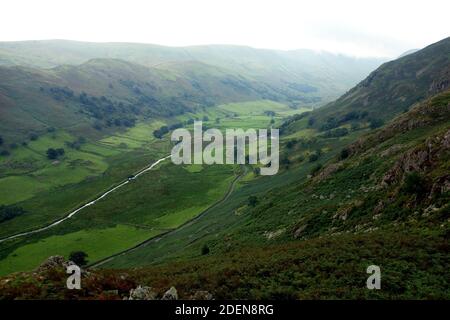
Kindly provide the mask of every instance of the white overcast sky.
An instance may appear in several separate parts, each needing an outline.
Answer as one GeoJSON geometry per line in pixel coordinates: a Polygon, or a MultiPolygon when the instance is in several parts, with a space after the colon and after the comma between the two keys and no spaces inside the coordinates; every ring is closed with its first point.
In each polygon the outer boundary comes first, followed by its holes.
{"type": "Polygon", "coordinates": [[[394,57],[412,48],[420,48],[450,35],[450,0],[405,0],[310,0],[306,1],[296,0],[2,0],[0,4],[0,41],[51,39],[64,39],[106,42],[137,42],[176,46],[211,44],[233,44],[284,50],[306,48],[336,52],[359,56],[383,56],[394,57]]]}

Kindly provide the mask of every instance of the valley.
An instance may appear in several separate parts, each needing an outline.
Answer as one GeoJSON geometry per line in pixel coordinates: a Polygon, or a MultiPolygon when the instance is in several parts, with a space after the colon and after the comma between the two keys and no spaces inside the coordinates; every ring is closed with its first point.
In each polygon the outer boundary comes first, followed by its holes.
{"type": "Polygon", "coordinates": [[[182,298],[190,298],[204,289],[216,299],[448,299],[450,171],[450,37],[425,48],[378,66],[378,61],[296,51],[279,52],[229,46],[170,48],[132,44],[97,44],[57,41],[34,43],[0,43],[0,137],[0,276],[7,280],[0,282],[1,296],[28,298],[27,293],[18,293],[16,282],[32,288],[30,296],[45,297],[47,290],[54,292],[54,297],[74,299],[90,298],[121,299],[139,285],[151,286],[161,295],[164,288],[176,286],[182,298]],[[193,129],[194,121],[202,121],[204,129],[280,129],[280,171],[272,176],[261,175],[262,164],[176,165],[167,158],[172,149],[171,132],[179,128],[193,129]],[[87,289],[72,293],[61,287],[64,272],[56,271],[51,281],[37,284],[32,275],[49,256],[69,257],[72,252],[87,253],[87,289]],[[367,265],[382,265],[384,290],[367,291],[365,284],[367,265]]]}

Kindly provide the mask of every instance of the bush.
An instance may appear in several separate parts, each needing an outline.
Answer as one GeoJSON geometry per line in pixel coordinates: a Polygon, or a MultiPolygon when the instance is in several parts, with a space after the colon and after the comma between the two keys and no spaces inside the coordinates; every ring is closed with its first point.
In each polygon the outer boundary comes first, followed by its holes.
{"type": "Polygon", "coordinates": [[[88,254],[82,251],[73,251],[75,252],[71,252],[69,256],[69,260],[74,262],[75,264],[79,266],[83,266],[87,265],[88,261],[86,259],[88,256],[88,254]]]}
{"type": "Polygon", "coordinates": [[[309,159],[308,157],[309,162],[314,162],[318,160],[319,158],[319,154],[315,153],[313,153],[309,155],[309,159]]]}
{"type": "Polygon", "coordinates": [[[402,189],[405,193],[418,195],[422,194],[426,192],[426,182],[425,178],[420,175],[420,174],[416,172],[412,172],[408,174],[405,177],[402,189]]]}
{"type": "Polygon", "coordinates": [[[372,119],[368,122],[370,123],[370,127],[371,129],[375,129],[380,127],[384,124],[383,120],[379,119],[372,119]]]}
{"type": "Polygon", "coordinates": [[[310,173],[311,175],[315,175],[317,172],[321,170],[322,166],[321,164],[319,164],[315,165],[311,170],[310,173]]]}
{"type": "Polygon", "coordinates": [[[348,158],[348,157],[350,154],[349,150],[345,148],[341,150],[339,157],[340,160],[344,160],[344,159],[348,158]]]}
{"type": "Polygon", "coordinates": [[[156,138],[161,139],[162,139],[163,135],[169,132],[169,128],[166,126],[162,126],[161,128],[154,131],[153,134],[156,138]]]}
{"type": "Polygon", "coordinates": [[[27,212],[23,209],[23,208],[15,206],[9,206],[1,205],[0,208],[0,223],[4,222],[5,221],[10,220],[23,214],[27,212]]]}
{"type": "Polygon", "coordinates": [[[49,148],[46,153],[48,158],[48,159],[52,160],[56,159],[60,156],[64,155],[65,154],[65,150],[62,148],[55,149],[51,148],[49,148]]]}
{"type": "Polygon", "coordinates": [[[201,250],[201,255],[205,255],[209,254],[210,250],[208,246],[206,245],[208,244],[204,244],[201,250]]]}
{"type": "Polygon", "coordinates": [[[250,196],[248,199],[248,205],[251,207],[255,207],[257,205],[258,201],[257,197],[255,196],[250,196]]]}

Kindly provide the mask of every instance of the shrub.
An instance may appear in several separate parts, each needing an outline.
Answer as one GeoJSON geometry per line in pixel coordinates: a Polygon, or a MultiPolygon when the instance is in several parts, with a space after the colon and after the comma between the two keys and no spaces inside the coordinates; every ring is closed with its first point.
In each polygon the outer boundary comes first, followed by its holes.
{"type": "Polygon", "coordinates": [[[349,150],[346,148],[345,148],[341,150],[339,157],[340,160],[344,160],[344,159],[348,158],[348,157],[350,154],[349,150]]]}
{"type": "Polygon", "coordinates": [[[89,262],[85,259],[88,257],[88,254],[82,251],[73,251],[75,252],[71,252],[69,256],[69,260],[74,262],[76,265],[80,266],[84,266],[89,262]]]}
{"type": "Polygon", "coordinates": [[[257,205],[258,201],[257,197],[255,196],[251,196],[249,197],[248,198],[248,205],[251,207],[255,207],[257,205]]]}
{"type": "Polygon", "coordinates": [[[205,255],[209,254],[210,250],[207,244],[204,244],[201,250],[201,255],[205,255]]]}
{"type": "Polygon", "coordinates": [[[310,173],[311,175],[315,175],[322,167],[322,165],[320,164],[315,165],[311,170],[310,173]]]}
{"type": "Polygon", "coordinates": [[[55,149],[51,148],[49,148],[46,153],[48,158],[48,159],[52,160],[56,159],[60,156],[64,155],[65,153],[64,149],[62,148],[55,149]]]}
{"type": "Polygon", "coordinates": [[[0,223],[4,222],[5,221],[10,220],[23,214],[27,212],[23,209],[23,208],[15,206],[9,206],[1,205],[0,208],[0,223]]]}
{"type": "Polygon", "coordinates": [[[368,122],[370,123],[370,127],[371,129],[375,129],[380,127],[384,124],[383,120],[379,119],[372,119],[368,122]]]}
{"type": "Polygon", "coordinates": [[[419,173],[415,172],[408,173],[405,177],[402,189],[405,193],[411,194],[415,194],[419,195],[424,193],[426,190],[426,180],[419,173]]]}
{"type": "Polygon", "coordinates": [[[317,153],[314,153],[310,154],[308,159],[310,163],[311,162],[314,162],[318,160],[319,159],[319,155],[317,153]]]}

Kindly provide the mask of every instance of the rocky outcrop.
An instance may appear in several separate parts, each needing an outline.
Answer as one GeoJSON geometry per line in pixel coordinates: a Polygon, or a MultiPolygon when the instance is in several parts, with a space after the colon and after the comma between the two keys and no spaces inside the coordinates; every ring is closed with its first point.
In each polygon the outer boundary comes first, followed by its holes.
{"type": "Polygon", "coordinates": [[[296,228],[293,235],[294,238],[297,239],[301,237],[306,229],[308,225],[307,224],[303,224],[305,225],[302,225],[296,228]]]}
{"type": "Polygon", "coordinates": [[[63,256],[51,256],[39,266],[36,270],[37,273],[41,273],[57,269],[66,270],[67,267],[75,264],[71,261],[66,260],[63,256]]]}
{"type": "Polygon", "coordinates": [[[193,295],[190,296],[190,300],[213,300],[213,296],[210,292],[201,290],[198,290],[200,291],[196,291],[193,295]]]}
{"type": "Polygon", "coordinates": [[[443,136],[437,136],[427,139],[425,143],[417,148],[405,152],[397,161],[394,165],[383,177],[381,183],[382,186],[387,186],[400,181],[403,177],[405,173],[413,172],[423,172],[427,171],[434,166],[438,159],[446,152],[450,151],[450,129],[443,136]]]}
{"type": "Polygon", "coordinates": [[[337,163],[333,163],[328,165],[317,174],[318,175],[314,177],[314,181],[316,182],[320,182],[326,179],[334,173],[338,171],[343,167],[343,163],[339,162],[337,163]]]}
{"type": "Polygon", "coordinates": [[[402,114],[375,133],[359,139],[347,147],[347,150],[350,156],[361,153],[376,146],[400,133],[404,133],[411,130],[428,126],[438,123],[448,121],[450,120],[450,103],[448,103],[448,99],[449,91],[436,96],[416,106],[406,113],[402,114]]]}
{"type": "Polygon", "coordinates": [[[157,298],[157,294],[151,287],[145,286],[139,286],[135,289],[131,289],[130,292],[128,300],[156,300],[157,298]]]}
{"type": "Polygon", "coordinates": [[[178,293],[175,287],[171,287],[170,289],[165,292],[162,298],[162,300],[178,300],[178,293]]]}

